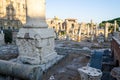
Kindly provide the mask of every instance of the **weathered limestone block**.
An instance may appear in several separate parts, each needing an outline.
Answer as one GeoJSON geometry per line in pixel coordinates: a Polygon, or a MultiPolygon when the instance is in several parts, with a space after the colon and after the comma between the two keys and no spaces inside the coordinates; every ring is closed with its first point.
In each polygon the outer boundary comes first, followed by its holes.
{"type": "Polygon", "coordinates": [[[29,80],[40,80],[42,79],[41,75],[42,77],[42,70],[40,66],[36,65],[28,65],[16,63],[7,61],[0,60],[0,74],[13,77],[20,79],[29,80]]]}
{"type": "Polygon", "coordinates": [[[81,76],[81,80],[101,80],[102,73],[101,70],[90,67],[86,66],[88,67],[79,68],[78,70],[81,76]]]}
{"type": "Polygon", "coordinates": [[[116,67],[112,69],[111,74],[111,75],[117,79],[118,80],[120,80],[120,67],[116,67]]]}
{"type": "Polygon", "coordinates": [[[0,45],[3,45],[4,43],[4,36],[3,32],[1,33],[0,34],[0,45]]]}
{"type": "Polygon", "coordinates": [[[24,63],[35,64],[40,64],[48,62],[50,60],[51,60],[57,56],[57,54],[54,50],[54,34],[53,29],[49,29],[48,27],[47,29],[41,28],[43,29],[37,28],[23,28],[21,29],[20,29],[19,33],[18,33],[16,42],[17,42],[18,47],[19,51],[19,55],[18,59],[24,63]]]}

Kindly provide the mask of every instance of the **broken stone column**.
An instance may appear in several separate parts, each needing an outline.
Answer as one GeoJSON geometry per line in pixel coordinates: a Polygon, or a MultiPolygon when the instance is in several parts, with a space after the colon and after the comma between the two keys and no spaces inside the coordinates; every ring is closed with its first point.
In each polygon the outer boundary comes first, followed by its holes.
{"type": "Polygon", "coordinates": [[[7,76],[9,76],[15,78],[27,80],[42,80],[42,70],[40,66],[38,65],[29,65],[21,64],[14,62],[7,61],[1,60],[0,61],[0,74],[7,76]]]}
{"type": "Polygon", "coordinates": [[[81,25],[80,25],[78,30],[78,34],[77,41],[80,42],[81,40],[81,25]]]}
{"type": "Polygon", "coordinates": [[[90,27],[88,23],[87,26],[87,35],[89,38],[90,27]]]}
{"type": "Polygon", "coordinates": [[[117,24],[116,19],[114,22],[114,32],[116,32],[117,24]]]}
{"type": "Polygon", "coordinates": [[[116,67],[112,69],[111,74],[111,75],[117,79],[118,80],[120,80],[120,67],[116,67]]]}
{"type": "Polygon", "coordinates": [[[96,23],[95,31],[95,35],[97,38],[98,34],[98,25],[96,23]]]}
{"type": "Polygon", "coordinates": [[[90,29],[91,37],[91,41],[92,43],[94,39],[94,35],[93,31],[94,33],[93,26],[93,21],[91,19],[91,25],[90,29]]]}
{"type": "Polygon", "coordinates": [[[81,76],[81,80],[101,80],[102,74],[101,70],[97,69],[87,66],[85,67],[79,68],[78,71],[79,72],[81,76]]]}
{"type": "Polygon", "coordinates": [[[114,37],[119,38],[120,34],[120,33],[116,31],[117,25],[117,21],[115,19],[114,24],[114,35],[113,33],[114,37]]]}
{"type": "Polygon", "coordinates": [[[93,32],[93,21],[91,19],[90,28],[90,33],[92,36],[93,32]]]}
{"type": "Polygon", "coordinates": [[[105,23],[104,35],[104,36],[105,39],[103,40],[108,41],[108,31],[109,23],[105,23]]]}
{"type": "Polygon", "coordinates": [[[17,37],[17,43],[19,51],[19,55],[18,60],[19,60],[23,63],[34,64],[41,64],[46,63],[54,59],[58,56],[54,49],[54,39],[55,37],[54,30],[47,27],[49,26],[46,24],[45,17],[45,0],[27,0],[27,21],[24,27],[20,29],[18,34],[17,37]]]}

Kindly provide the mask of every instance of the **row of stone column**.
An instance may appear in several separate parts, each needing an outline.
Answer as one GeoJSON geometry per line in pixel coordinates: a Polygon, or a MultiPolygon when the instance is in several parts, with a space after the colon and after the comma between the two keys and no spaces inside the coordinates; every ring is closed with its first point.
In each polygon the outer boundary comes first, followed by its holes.
{"type": "MultiPolygon", "coordinates": [[[[93,21],[92,23],[92,19],[90,25],[87,25],[87,36],[90,37],[91,37],[91,41],[93,41],[94,37],[98,36],[98,27],[97,23],[94,27],[93,21]]],[[[104,32],[104,41],[108,41],[108,37],[109,31],[108,31],[110,24],[109,23],[105,23],[104,32]]],[[[82,28],[81,24],[78,30],[78,34],[79,38],[78,40],[80,40],[81,34],[81,26],[82,28]]],[[[114,22],[114,34],[116,32],[117,24],[116,19],[114,22]]]]}

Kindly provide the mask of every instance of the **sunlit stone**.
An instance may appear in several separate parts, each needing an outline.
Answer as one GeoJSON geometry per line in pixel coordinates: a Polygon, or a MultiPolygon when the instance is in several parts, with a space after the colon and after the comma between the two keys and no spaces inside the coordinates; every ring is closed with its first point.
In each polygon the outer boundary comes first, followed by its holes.
{"type": "Polygon", "coordinates": [[[45,21],[45,0],[27,0],[27,23],[26,23],[24,28],[21,28],[17,36],[17,43],[19,50],[19,54],[18,61],[19,59],[22,63],[35,64],[41,64],[46,63],[56,58],[57,57],[58,57],[57,53],[54,50],[54,39],[55,35],[54,34],[54,30],[49,28],[48,27],[45,21]]]}

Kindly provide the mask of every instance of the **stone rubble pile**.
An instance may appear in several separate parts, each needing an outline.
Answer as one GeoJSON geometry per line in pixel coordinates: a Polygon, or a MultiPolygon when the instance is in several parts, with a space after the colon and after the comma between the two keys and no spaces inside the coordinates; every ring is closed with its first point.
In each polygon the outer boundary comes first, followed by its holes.
{"type": "Polygon", "coordinates": [[[78,68],[78,70],[81,76],[81,80],[101,80],[102,74],[101,70],[97,69],[87,66],[86,67],[78,68]]]}

